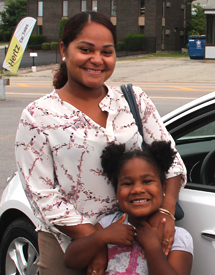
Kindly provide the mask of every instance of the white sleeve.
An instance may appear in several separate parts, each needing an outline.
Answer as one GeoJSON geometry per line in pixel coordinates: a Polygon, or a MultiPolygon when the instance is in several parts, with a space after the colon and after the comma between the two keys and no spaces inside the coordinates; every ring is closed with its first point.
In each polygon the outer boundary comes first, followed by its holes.
{"type": "Polygon", "coordinates": [[[174,241],[172,246],[171,251],[177,251],[175,250],[185,251],[191,253],[193,256],[193,249],[194,251],[193,245],[193,241],[192,237],[188,231],[183,228],[179,227],[175,227],[175,236],[174,241]]]}
{"type": "MultiPolygon", "coordinates": [[[[177,151],[175,147],[175,143],[172,137],[167,130],[155,106],[148,96],[143,92],[141,88],[137,87],[134,87],[135,94],[138,106],[140,111],[140,115],[142,119],[143,130],[144,140],[147,144],[151,144],[153,141],[162,140],[171,141],[171,147],[177,151]]],[[[174,161],[167,174],[167,178],[171,178],[176,176],[181,175],[181,188],[186,184],[186,168],[178,152],[175,157],[174,161]]]]}
{"type": "Polygon", "coordinates": [[[44,133],[30,113],[25,109],[22,114],[17,131],[15,148],[18,171],[21,181],[27,197],[31,205],[35,215],[38,217],[48,230],[55,232],[59,232],[54,225],[75,225],[83,223],[91,223],[88,219],[83,217],[75,208],[71,203],[66,200],[61,189],[61,186],[55,176],[54,164],[51,150],[50,148],[48,136],[44,133]]]}

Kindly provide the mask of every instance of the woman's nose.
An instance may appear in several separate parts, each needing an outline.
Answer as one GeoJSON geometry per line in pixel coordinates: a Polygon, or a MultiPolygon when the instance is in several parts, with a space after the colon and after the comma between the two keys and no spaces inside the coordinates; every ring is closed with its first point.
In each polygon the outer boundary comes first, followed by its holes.
{"type": "Polygon", "coordinates": [[[96,52],[94,53],[93,53],[92,57],[91,55],[90,61],[94,64],[98,66],[99,65],[103,64],[103,58],[101,54],[96,52]]]}

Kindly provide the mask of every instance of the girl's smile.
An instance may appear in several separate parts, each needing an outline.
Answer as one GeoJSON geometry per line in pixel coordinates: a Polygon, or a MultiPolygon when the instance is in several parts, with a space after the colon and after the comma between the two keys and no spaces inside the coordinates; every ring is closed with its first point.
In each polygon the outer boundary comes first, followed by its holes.
{"type": "Polygon", "coordinates": [[[140,158],[134,158],[127,161],[122,168],[118,178],[118,187],[116,193],[116,197],[119,202],[119,205],[122,211],[128,214],[128,218],[129,222],[135,226],[139,224],[140,219],[143,220],[147,219],[151,214],[158,210],[162,202],[163,198],[163,189],[158,173],[154,167],[150,164],[144,160],[140,158]]]}

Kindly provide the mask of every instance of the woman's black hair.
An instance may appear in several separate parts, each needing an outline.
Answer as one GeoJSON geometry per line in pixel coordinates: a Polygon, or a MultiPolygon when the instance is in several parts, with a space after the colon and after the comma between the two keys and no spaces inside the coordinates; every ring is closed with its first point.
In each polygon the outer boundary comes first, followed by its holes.
{"type": "MultiPolygon", "coordinates": [[[[70,43],[77,38],[86,25],[92,22],[94,22],[102,25],[109,29],[112,34],[114,42],[115,48],[117,42],[116,33],[114,25],[112,23],[109,18],[102,14],[92,11],[90,12],[81,12],[70,18],[65,27],[64,30],[61,41],[66,49],[67,49],[70,43]]],[[[53,81],[53,84],[56,89],[59,89],[63,87],[66,83],[68,79],[67,74],[66,62],[61,62],[60,66],[58,70],[56,70],[53,81]]]]}
{"type": "Polygon", "coordinates": [[[138,158],[142,159],[146,161],[154,167],[157,170],[162,186],[165,182],[166,178],[166,174],[168,171],[174,160],[176,153],[171,147],[171,142],[161,141],[153,141],[151,145],[146,145],[146,149],[144,151],[140,150],[126,151],[125,144],[120,144],[110,143],[103,151],[101,157],[101,163],[103,170],[103,172],[111,182],[116,192],[118,183],[118,176],[125,163],[129,160],[133,158],[138,158]]]}

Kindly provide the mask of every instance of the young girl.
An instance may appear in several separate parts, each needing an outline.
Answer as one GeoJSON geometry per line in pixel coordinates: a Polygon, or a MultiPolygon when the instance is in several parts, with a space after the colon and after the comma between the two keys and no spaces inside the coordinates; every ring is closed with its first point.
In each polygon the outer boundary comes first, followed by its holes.
{"type": "MultiPolygon", "coordinates": [[[[124,144],[118,145],[112,143],[106,147],[101,156],[103,171],[115,189],[116,198],[119,205],[120,211],[102,218],[97,227],[98,231],[87,237],[75,240],[70,244],[65,254],[65,263],[68,268],[81,268],[87,265],[100,250],[106,245],[108,245],[108,264],[105,274],[128,274],[171,275],[189,275],[191,271],[193,250],[192,236],[183,228],[176,227],[174,243],[167,258],[163,252],[161,241],[162,234],[165,226],[165,218],[161,220],[158,228],[152,228],[146,221],[154,212],[159,211],[174,219],[174,216],[168,211],[160,207],[165,195],[165,183],[166,179],[165,175],[168,171],[174,159],[175,153],[171,147],[170,142],[158,141],[147,146],[147,150],[143,151],[137,150],[126,152],[124,144]],[[141,256],[143,251],[145,256],[141,256]]],[[[88,274],[104,274],[102,269],[95,265],[88,268],[88,274]]],[[[165,242],[170,241],[166,238],[165,242]]]]}

